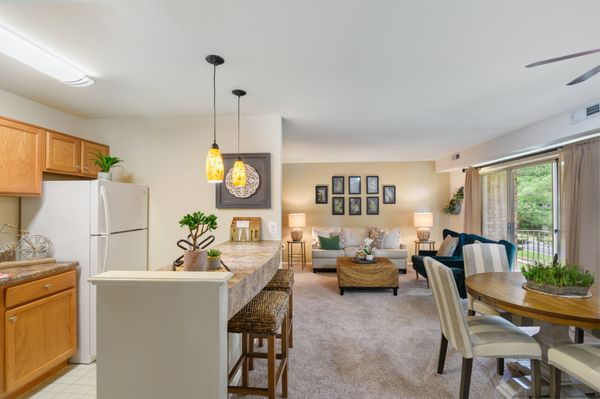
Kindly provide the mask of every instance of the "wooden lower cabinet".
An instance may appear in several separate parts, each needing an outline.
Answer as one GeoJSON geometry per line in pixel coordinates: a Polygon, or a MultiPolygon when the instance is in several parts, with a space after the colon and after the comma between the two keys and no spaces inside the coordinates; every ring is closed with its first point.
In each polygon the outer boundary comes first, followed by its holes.
{"type": "Polygon", "coordinates": [[[4,378],[2,398],[11,398],[59,367],[75,354],[77,346],[77,295],[75,285],[76,272],[68,272],[56,276],[72,279],[71,287],[63,291],[5,310],[4,315],[4,378]]]}

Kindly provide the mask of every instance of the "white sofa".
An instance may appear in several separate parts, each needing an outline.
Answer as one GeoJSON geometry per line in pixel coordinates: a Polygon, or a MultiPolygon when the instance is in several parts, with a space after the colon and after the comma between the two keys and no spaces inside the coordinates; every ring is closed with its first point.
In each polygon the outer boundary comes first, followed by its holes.
{"type": "MultiPolygon", "coordinates": [[[[316,227],[312,229],[312,262],[313,272],[322,271],[336,271],[336,258],[346,256],[353,257],[362,245],[364,240],[367,236],[369,231],[368,227],[316,227]],[[319,235],[329,237],[336,235],[340,236],[341,249],[337,250],[324,250],[319,247],[319,235]]],[[[406,246],[402,243],[399,229],[384,229],[386,232],[383,242],[383,248],[379,249],[375,249],[375,257],[380,256],[389,258],[392,263],[397,266],[401,273],[406,273],[408,253],[406,246]]]]}

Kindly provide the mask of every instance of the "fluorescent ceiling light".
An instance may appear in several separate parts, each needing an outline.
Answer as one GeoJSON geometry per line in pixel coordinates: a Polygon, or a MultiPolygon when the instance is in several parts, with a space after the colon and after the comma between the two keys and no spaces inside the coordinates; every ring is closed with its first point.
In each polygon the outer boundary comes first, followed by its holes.
{"type": "Polygon", "coordinates": [[[1,26],[0,27],[0,52],[54,78],[68,85],[78,87],[88,86],[96,82],[80,70],[63,60],[49,53],[43,49],[23,38],[1,26]]]}

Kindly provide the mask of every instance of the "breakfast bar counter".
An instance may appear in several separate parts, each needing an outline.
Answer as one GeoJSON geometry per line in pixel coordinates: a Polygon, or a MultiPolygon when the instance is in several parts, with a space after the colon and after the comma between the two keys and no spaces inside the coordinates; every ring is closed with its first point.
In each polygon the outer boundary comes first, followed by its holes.
{"type": "Polygon", "coordinates": [[[281,262],[281,243],[277,241],[227,242],[216,246],[221,252],[222,261],[230,271],[199,272],[195,271],[109,271],[90,278],[97,290],[97,394],[99,399],[121,397],[163,398],[175,395],[179,398],[227,398],[227,378],[230,367],[229,358],[235,358],[239,349],[239,337],[233,334],[230,340],[227,330],[227,321],[261,291],[274,275],[281,262]]]}

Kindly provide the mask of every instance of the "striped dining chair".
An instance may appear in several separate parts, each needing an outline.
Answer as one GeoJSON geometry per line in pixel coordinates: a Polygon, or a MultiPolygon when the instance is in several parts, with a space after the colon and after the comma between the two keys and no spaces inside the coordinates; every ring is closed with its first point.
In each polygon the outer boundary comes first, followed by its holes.
{"type": "Polygon", "coordinates": [[[600,393],[600,344],[566,344],[553,347],[548,350],[548,363],[550,367],[551,390],[550,395],[551,399],[560,399],[561,372],[562,370],[600,393]]]}
{"type": "Polygon", "coordinates": [[[463,312],[457,287],[452,273],[449,268],[428,256],[424,261],[431,289],[435,300],[442,333],[437,372],[442,375],[446,356],[448,341],[463,357],[459,399],[465,399],[469,397],[470,382],[474,357],[511,358],[522,358],[531,359],[533,373],[532,380],[534,391],[534,398],[540,398],[541,394],[540,379],[540,360],[542,355],[540,345],[531,337],[508,321],[498,316],[472,316],[466,317],[463,312]]]}

